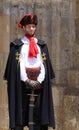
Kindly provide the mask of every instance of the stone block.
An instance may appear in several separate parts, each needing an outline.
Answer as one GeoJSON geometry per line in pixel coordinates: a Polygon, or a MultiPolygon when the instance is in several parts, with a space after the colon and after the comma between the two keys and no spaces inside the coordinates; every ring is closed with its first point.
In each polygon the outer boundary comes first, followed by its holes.
{"type": "MultiPolygon", "coordinates": [[[[79,39],[79,9],[79,0],[53,0],[49,1],[43,0],[29,0],[27,3],[26,0],[3,0],[5,1],[0,1],[0,30],[1,28],[0,35],[0,61],[1,59],[0,66],[0,130],[8,130],[8,119],[9,121],[8,114],[8,109],[7,102],[8,104],[7,97],[7,91],[6,82],[2,80],[4,79],[2,77],[6,63],[7,58],[9,50],[9,46],[10,40],[12,40],[17,37],[21,37],[22,35],[21,31],[17,28],[17,23],[19,16],[20,16],[25,13],[29,13],[33,12],[37,14],[39,19],[39,25],[37,28],[37,35],[41,38],[46,41],[49,49],[50,57],[54,66],[56,78],[55,79],[55,85],[52,89],[53,98],[55,111],[56,129],[57,130],[78,130],[79,128],[79,71],[78,73],[79,67],[79,58],[78,60],[79,54],[79,46],[78,46],[76,46],[75,41],[78,45],[79,39]],[[74,68],[71,71],[70,68],[74,68]],[[67,88],[67,91],[64,89],[67,88]]],[[[24,130],[27,130],[26,126],[24,130]]],[[[53,130],[50,127],[49,130],[53,130]]]]}
{"type": "Polygon", "coordinates": [[[63,111],[64,115],[63,118],[64,116],[63,121],[63,130],[79,130],[79,113],[78,115],[79,111],[79,94],[78,96],[74,95],[76,96],[70,95],[65,95],[64,98],[63,111]]]}
{"type": "Polygon", "coordinates": [[[76,4],[75,2],[76,5],[76,9],[75,7],[76,12],[75,17],[78,18],[79,16],[79,0],[76,0],[76,4]]]}
{"type": "Polygon", "coordinates": [[[7,130],[9,129],[1,128],[0,126],[0,130],[7,130]]]}
{"type": "Polygon", "coordinates": [[[2,88],[0,83],[0,107],[2,104],[2,88]]]}
{"type": "Polygon", "coordinates": [[[4,53],[2,52],[8,52],[10,39],[10,16],[8,15],[3,15],[1,16],[0,17],[0,30],[1,28],[0,35],[0,44],[1,48],[0,46],[0,52],[4,53]]]}
{"type": "Polygon", "coordinates": [[[52,90],[53,98],[54,106],[57,107],[63,107],[63,100],[64,92],[64,88],[59,86],[55,87],[53,87],[52,90]]]}
{"type": "Polygon", "coordinates": [[[9,127],[8,122],[8,117],[7,108],[4,106],[0,106],[0,127],[3,128],[8,128],[9,127]]]}
{"type": "Polygon", "coordinates": [[[56,129],[57,130],[62,130],[63,118],[64,113],[63,112],[63,107],[55,107],[54,109],[55,117],[56,129]]]}
{"type": "Polygon", "coordinates": [[[79,44],[79,18],[76,18],[75,21],[75,25],[76,33],[75,31],[76,35],[76,43],[79,44]]]}
{"type": "Polygon", "coordinates": [[[77,70],[69,70],[67,76],[68,83],[69,87],[78,88],[79,88],[79,71],[77,70]]]}

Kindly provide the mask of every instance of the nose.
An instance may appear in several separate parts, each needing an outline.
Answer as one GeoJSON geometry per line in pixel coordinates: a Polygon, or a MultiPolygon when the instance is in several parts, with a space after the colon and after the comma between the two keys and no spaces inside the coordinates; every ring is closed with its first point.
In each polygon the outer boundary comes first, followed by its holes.
{"type": "Polygon", "coordinates": [[[33,27],[30,27],[31,30],[33,30],[33,27]]]}

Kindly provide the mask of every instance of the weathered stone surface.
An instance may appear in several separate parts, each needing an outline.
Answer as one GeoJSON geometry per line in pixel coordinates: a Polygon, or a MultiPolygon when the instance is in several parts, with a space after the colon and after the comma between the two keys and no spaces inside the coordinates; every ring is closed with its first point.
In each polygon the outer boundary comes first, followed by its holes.
{"type": "Polygon", "coordinates": [[[78,115],[79,111],[79,96],[74,95],[76,96],[70,95],[65,95],[64,97],[64,101],[63,108],[64,114],[63,125],[63,129],[68,130],[68,129],[71,130],[78,130],[79,128],[79,113],[78,115]]]}
{"type": "Polygon", "coordinates": [[[6,15],[2,15],[1,17],[0,15],[0,30],[1,28],[0,35],[0,47],[1,45],[0,49],[0,53],[3,53],[4,51],[4,53],[8,52],[9,48],[10,36],[10,16],[6,15]]]}
{"type": "MultiPolygon", "coordinates": [[[[0,105],[0,130],[4,130],[8,129],[9,122],[8,111],[7,90],[6,83],[3,79],[4,68],[5,68],[6,63],[9,50],[9,43],[15,39],[20,37],[24,34],[22,30],[17,28],[17,24],[19,19],[23,14],[28,13],[36,13],[38,16],[39,22],[37,28],[37,36],[42,39],[46,41],[49,51],[50,56],[55,73],[55,78],[53,82],[53,86],[52,91],[55,111],[56,129],[57,130],[78,130],[79,128],[79,100],[78,102],[79,96],[79,43],[79,0],[28,0],[26,3],[26,0],[1,0],[0,3],[0,55],[0,105]]],[[[27,129],[26,127],[25,130],[27,129]]]]}
{"type": "Polygon", "coordinates": [[[68,71],[68,77],[67,78],[69,87],[79,88],[79,71],[77,70],[72,70],[68,71]]]}

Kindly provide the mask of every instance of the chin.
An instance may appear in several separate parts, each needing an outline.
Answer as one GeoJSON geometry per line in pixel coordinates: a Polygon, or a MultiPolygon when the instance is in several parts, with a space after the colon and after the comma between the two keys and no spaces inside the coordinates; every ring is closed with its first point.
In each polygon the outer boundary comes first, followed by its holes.
{"type": "Polygon", "coordinates": [[[34,33],[29,33],[30,36],[34,35],[34,33]]]}

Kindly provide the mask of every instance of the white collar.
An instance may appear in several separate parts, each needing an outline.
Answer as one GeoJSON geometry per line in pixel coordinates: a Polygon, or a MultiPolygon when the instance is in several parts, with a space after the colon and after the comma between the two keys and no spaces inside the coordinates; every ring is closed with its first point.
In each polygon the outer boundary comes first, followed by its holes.
{"type": "MultiPolygon", "coordinates": [[[[29,39],[25,36],[21,38],[21,41],[26,44],[30,43],[29,42],[29,39]]],[[[38,41],[37,37],[36,39],[35,37],[34,39],[37,44],[38,41]]]]}

